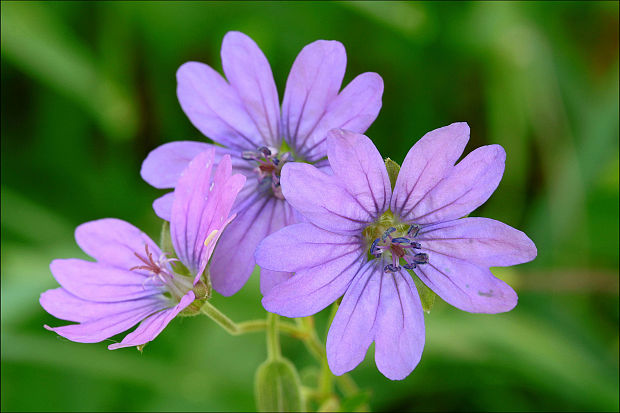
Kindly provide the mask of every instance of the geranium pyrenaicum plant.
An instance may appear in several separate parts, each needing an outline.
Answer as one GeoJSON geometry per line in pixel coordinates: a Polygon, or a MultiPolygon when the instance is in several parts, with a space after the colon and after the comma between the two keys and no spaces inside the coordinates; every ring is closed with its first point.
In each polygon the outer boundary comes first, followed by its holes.
{"type": "Polygon", "coordinates": [[[78,245],[97,262],[74,259],[56,259],[50,264],[51,271],[62,287],[43,292],[39,301],[46,311],[58,318],[79,323],[53,328],[45,327],[72,341],[89,343],[99,342],[128,329],[141,321],[140,325],[119,343],[111,344],[108,349],[143,345],[155,338],[173,318],[184,310],[188,315],[197,313],[208,294],[208,282],[203,273],[216,244],[224,229],[234,217],[229,215],[232,205],[245,180],[244,176],[232,173],[230,156],[222,157],[213,175],[215,152],[211,149],[195,157],[182,174],[175,190],[171,211],[170,234],[172,243],[178,259],[169,257],[143,232],[125,221],[108,218],[85,223],[76,228],[75,236],[78,245]]]}
{"type": "Polygon", "coordinates": [[[410,149],[392,189],[385,163],[371,140],[364,135],[342,130],[329,131],[327,142],[327,152],[333,175],[326,174],[309,164],[285,164],[281,178],[283,193],[290,204],[310,221],[291,225],[267,237],[256,250],[257,264],[270,270],[295,272],[292,278],[274,287],[261,301],[267,310],[288,317],[301,317],[313,315],[344,295],[329,331],[326,345],[328,362],[333,373],[339,375],[351,370],[362,361],[370,344],[375,341],[375,361],[379,370],[389,379],[404,379],[420,361],[425,339],[423,309],[411,270],[429,288],[449,304],[468,312],[497,313],[511,310],[517,304],[517,296],[513,289],[492,274],[488,267],[513,265],[533,260],[537,253],[535,245],[524,233],[495,220],[475,217],[463,218],[485,202],[498,186],[504,171],[505,153],[500,145],[479,147],[455,165],[469,138],[469,128],[466,123],[456,123],[428,133],[410,149]]]}
{"type": "MultiPolygon", "coordinates": [[[[239,216],[228,228],[215,252],[210,269],[214,289],[225,296],[235,294],[246,282],[255,266],[254,249],[264,237],[285,226],[298,222],[299,217],[285,200],[280,187],[280,171],[285,164],[293,162],[311,162],[318,168],[326,168],[325,136],[331,128],[344,128],[357,132],[364,132],[376,118],[381,106],[383,83],[379,74],[367,72],[359,75],[340,91],[346,65],[346,52],[341,42],[320,40],[305,46],[296,59],[289,74],[281,108],[270,65],[254,41],[241,32],[229,32],[224,37],[221,52],[222,64],[227,80],[212,68],[202,63],[190,62],[183,64],[177,72],[177,95],[182,108],[195,127],[206,136],[225,147],[215,146],[217,158],[227,154],[232,157],[234,170],[249,178],[233,209],[239,216]]],[[[179,173],[196,154],[214,145],[198,142],[181,141],[164,144],[152,151],[144,161],[141,172],[143,179],[156,188],[173,188],[177,183],[179,173]]],[[[261,273],[261,290],[264,294],[275,284],[290,277],[290,273],[264,269],[261,273]]],[[[168,220],[170,215],[171,196],[165,195],[154,202],[154,209],[161,218],[168,220]]]]}

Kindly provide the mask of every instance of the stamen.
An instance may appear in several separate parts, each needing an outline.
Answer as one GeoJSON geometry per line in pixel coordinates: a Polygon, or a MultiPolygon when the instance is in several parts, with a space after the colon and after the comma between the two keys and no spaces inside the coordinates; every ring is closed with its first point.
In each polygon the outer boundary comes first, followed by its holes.
{"type": "Polygon", "coordinates": [[[410,226],[406,235],[409,237],[415,238],[417,236],[420,229],[420,226],[416,224],[414,224],[410,226]],[[413,231],[413,235],[412,233],[413,231]]]}
{"type": "Polygon", "coordinates": [[[410,225],[405,234],[394,227],[387,228],[381,236],[373,240],[368,251],[370,255],[375,258],[380,258],[385,254],[390,254],[385,257],[393,262],[384,266],[384,272],[388,273],[398,271],[402,268],[409,270],[415,269],[418,266],[429,262],[428,254],[414,251],[422,248],[422,244],[413,240],[420,230],[420,226],[416,224],[410,225]],[[401,258],[405,262],[401,267],[400,263],[401,258]],[[392,238],[392,234],[397,231],[396,237],[392,238]]]}
{"type": "Polygon", "coordinates": [[[380,239],[378,238],[374,240],[370,248],[370,254],[373,255],[378,258],[379,257],[381,252],[380,251],[378,252],[376,251],[377,247],[378,242],[379,244],[380,239]]]}
{"type": "Polygon", "coordinates": [[[280,185],[280,176],[281,170],[284,164],[293,158],[289,152],[283,153],[279,153],[275,148],[273,149],[266,146],[261,146],[255,151],[243,151],[242,158],[249,161],[253,161],[257,164],[254,170],[257,175],[259,183],[259,191],[267,190],[270,185],[273,195],[277,198],[284,199],[280,185]]]}
{"type": "Polygon", "coordinates": [[[267,147],[266,146],[262,146],[258,148],[258,151],[262,153],[265,157],[266,158],[270,157],[272,154],[271,150],[267,147]]]}
{"type": "Polygon", "coordinates": [[[417,264],[425,264],[429,262],[428,255],[425,253],[419,253],[414,256],[414,262],[417,264]]]}
{"type": "Polygon", "coordinates": [[[381,238],[381,241],[385,241],[390,235],[392,233],[397,229],[393,227],[389,227],[384,233],[381,238]]]}
{"type": "Polygon", "coordinates": [[[397,265],[395,267],[393,264],[389,264],[384,267],[384,272],[388,273],[391,272],[395,272],[399,271],[401,267],[397,265]]]}

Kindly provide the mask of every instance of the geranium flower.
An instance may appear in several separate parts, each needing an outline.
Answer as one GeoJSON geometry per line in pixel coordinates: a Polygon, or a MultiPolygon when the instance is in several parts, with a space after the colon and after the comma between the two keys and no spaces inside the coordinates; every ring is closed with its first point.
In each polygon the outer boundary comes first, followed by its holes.
{"type": "Polygon", "coordinates": [[[370,344],[375,341],[375,361],[379,370],[390,379],[404,379],[420,361],[425,339],[423,308],[409,269],[427,286],[448,303],[464,311],[480,313],[497,313],[511,310],[517,304],[517,295],[507,284],[493,276],[488,267],[514,265],[535,259],[536,247],[524,233],[495,220],[475,217],[463,218],[485,202],[498,186],[504,170],[505,153],[500,145],[490,145],[476,149],[455,166],[469,138],[469,127],[464,123],[456,123],[428,133],[412,147],[404,161],[393,190],[382,158],[370,139],[363,135],[341,130],[330,131],[327,140],[328,159],[334,175],[327,175],[311,165],[294,163],[284,166],[281,179],[283,192],[289,203],[310,221],[289,226],[267,237],[256,250],[257,264],[270,270],[296,272],[292,278],[274,287],[261,301],[267,310],[288,317],[305,317],[316,313],[345,294],[328,333],[327,355],[330,368],[336,376],[349,371],[362,361],[370,344]]]}
{"type": "Polygon", "coordinates": [[[178,259],[169,257],[144,233],[134,226],[124,221],[110,218],[97,220],[80,225],[75,234],[77,244],[97,262],[78,259],[55,259],[49,267],[61,287],[41,293],[40,302],[45,310],[57,318],[79,323],[54,328],[44,327],[72,341],[89,343],[99,342],[128,329],[141,321],[140,325],[119,343],[111,344],[108,349],[142,345],[153,340],[179,312],[197,313],[208,293],[208,280],[203,278],[203,272],[222,232],[234,217],[229,215],[232,205],[245,180],[241,174],[232,175],[231,159],[227,156],[222,157],[212,177],[214,151],[210,150],[200,154],[190,163],[178,182],[171,211],[170,236],[178,259]]]}
{"type": "MultiPolygon", "coordinates": [[[[232,157],[233,169],[249,178],[232,210],[239,215],[224,234],[214,255],[210,270],[214,289],[224,295],[234,295],[245,283],[256,265],[253,256],[256,245],[267,235],[287,225],[297,222],[299,218],[285,200],[280,187],[280,171],[284,165],[293,161],[314,163],[318,167],[326,167],[325,135],[331,128],[344,128],[363,133],[375,119],[380,109],[383,84],[381,77],[375,73],[364,73],[356,77],[339,93],[346,66],[346,54],[341,42],[320,40],[307,45],[296,58],[288,77],[281,110],[277,91],[269,63],[254,41],[241,32],[229,32],[224,37],[221,52],[222,64],[227,80],[212,68],[202,63],[190,62],[183,64],[177,72],[177,93],[181,106],[193,125],[205,135],[226,148],[216,146],[216,158],[227,154],[232,157]]],[[[155,188],[173,188],[186,164],[198,153],[214,146],[206,143],[182,141],[165,144],[152,151],[142,164],[141,176],[155,188]]],[[[287,272],[276,272],[265,269],[261,273],[261,291],[266,292],[274,285],[290,276],[287,272]]],[[[154,202],[155,213],[168,221],[170,214],[171,196],[167,195],[154,202]]]]}

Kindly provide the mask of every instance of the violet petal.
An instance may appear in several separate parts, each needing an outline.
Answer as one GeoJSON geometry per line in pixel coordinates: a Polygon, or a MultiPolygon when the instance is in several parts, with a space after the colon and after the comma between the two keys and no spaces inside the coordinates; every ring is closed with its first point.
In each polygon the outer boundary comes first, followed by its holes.
{"type": "Polygon", "coordinates": [[[150,278],[144,270],[125,270],[97,262],[93,262],[76,259],[57,259],[51,262],[50,267],[54,277],[64,289],[81,299],[108,302],[114,302],[137,299],[159,294],[163,291],[157,280],[150,278]]]}
{"type": "Polygon", "coordinates": [[[222,76],[210,67],[202,63],[194,62],[187,62],[180,67],[177,72],[177,96],[181,107],[192,123],[201,133],[219,143],[239,151],[257,148],[263,144],[263,138],[234,88],[230,86],[222,76]]]}
{"type": "Polygon", "coordinates": [[[281,140],[279,129],[280,111],[278,94],[269,63],[260,49],[253,40],[243,33],[232,31],[226,34],[223,40],[221,51],[222,65],[226,76],[232,88],[236,91],[249,115],[254,122],[261,136],[264,143],[275,147],[279,147],[281,140]]]}
{"type": "Polygon", "coordinates": [[[348,84],[329,105],[325,113],[306,142],[304,148],[296,148],[307,160],[314,161],[324,157],[327,151],[325,138],[328,131],[334,128],[339,128],[358,133],[364,133],[376,118],[382,105],[381,99],[383,92],[383,80],[377,73],[367,72],[359,75],[348,84]]]}
{"type": "Polygon", "coordinates": [[[128,311],[111,315],[81,323],[52,328],[46,325],[44,327],[72,341],[84,343],[90,343],[99,342],[130,328],[143,319],[156,312],[161,310],[161,303],[156,303],[137,308],[134,308],[128,311]]]}
{"type": "Polygon", "coordinates": [[[362,241],[357,237],[342,235],[327,231],[308,223],[300,223],[287,226],[265,238],[258,246],[255,253],[256,263],[263,268],[279,271],[295,272],[307,268],[311,268],[320,265],[333,257],[354,253],[358,254],[362,249],[362,241]]]}
{"type": "Polygon", "coordinates": [[[145,255],[145,248],[147,244],[156,261],[161,254],[159,247],[142,231],[125,221],[112,218],[106,218],[84,223],[77,227],[75,231],[75,237],[78,244],[83,251],[101,263],[127,270],[135,266],[145,265],[134,253],[145,255]]]}
{"type": "Polygon", "coordinates": [[[303,317],[312,315],[328,306],[344,293],[353,279],[360,270],[366,259],[365,252],[360,248],[350,250],[346,250],[325,257],[324,261],[316,265],[299,270],[292,278],[276,286],[263,298],[262,303],[266,310],[288,317],[303,317]]]}
{"type": "Polygon", "coordinates": [[[259,242],[268,235],[287,225],[293,214],[290,207],[285,201],[263,194],[259,194],[246,200],[246,209],[238,212],[237,216],[222,235],[213,256],[210,271],[213,288],[222,295],[229,296],[237,292],[245,283],[250,276],[255,266],[254,252],[259,242]]]}
{"type": "Polygon", "coordinates": [[[166,221],[170,221],[172,213],[172,207],[174,200],[174,192],[170,192],[154,200],[152,206],[155,213],[158,217],[166,221]]]}
{"type": "Polygon", "coordinates": [[[41,294],[39,302],[46,311],[55,317],[64,320],[76,322],[84,322],[106,317],[142,308],[159,305],[162,309],[168,306],[169,300],[162,295],[155,295],[138,299],[132,300],[113,302],[101,302],[86,300],[80,298],[70,293],[63,288],[56,288],[45,291],[41,294]]]}
{"type": "Polygon", "coordinates": [[[194,301],[195,297],[194,291],[190,291],[182,297],[179,303],[175,306],[156,313],[143,320],[140,324],[134,331],[130,333],[119,343],[112,344],[108,346],[108,350],[114,350],[119,348],[142,345],[156,338],[170,322],[173,319],[184,309],[194,301]]]}
{"type": "Polygon", "coordinates": [[[163,144],[150,152],[143,162],[140,173],[142,178],[153,187],[161,189],[166,188],[174,188],[181,174],[195,156],[209,149],[212,145],[203,142],[187,141],[177,141],[163,144]]]}
{"type": "Polygon", "coordinates": [[[276,271],[270,270],[266,268],[260,268],[260,291],[263,296],[267,295],[275,286],[280,284],[288,280],[292,277],[293,273],[284,271],[276,271]]]}
{"type": "Polygon", "coordinates": [[[449,174],[423,197],[412,209],[403,211],[402,220],[419,224],[430,224],[452,220],[460,218],[470,213],[484,203],[490,197],[497,187],[503,175],[506,155],[504,149],[498,145],[489,145],[478,148],[473,151],[454,167],[449,174]]]}
{"type": "Polygon", "coordinates": [[[395,185],[391,202],[392,211],[404,218],[405,212],[410,210],[451,171],[453,166],[461,155],[469,139],[469,127],[466,122],[452,124],[426,133],[408,152],[402,165],[395,185]]]}
{"type": "Polygon", "coordinates": [[[311,165],[300,163],[290,163],[283,166],[281,177],[282,190],[286,200],[312,223],[324,229],[340,233],[358,233],[372,221],[372,216],[347,190],[340,180],[333,176],[327,175],[311,165]]]}
{"type": "Polygon", "coordinates": [[[469,261],[481,267],[508,266],[519,264],[533,260],[537,254],[536,246],[524,233],[501,222],[492,219],[475,217],[469,217],[425,227],[420,231],[416,239],[423,244],[423,249],[451,257],[469,261]]]}
{"type": "Polygon", "coordinates": [[[215,150],[211,149],[196,156],[183,173],[174,192],[174,198],[170,230],[172,243],[179,258],[195,276],[200,276],[213,250],[215,243],[228,223],[230,210],[237,194],[245,182],[245,178],[241,175],[231,175],[232,169],[230,157],[224,155],[212,177],[212,172],[215,150]],[[207,238],[212,242],[205,246],[207,238]]]}
{"type": "Polygon", "coordinates": [[[516,306],[518,298],[513,289],[505,283],[497,278],[486,268],[479,267],[467,261],[449,257],[439,254],[428,252],[430,262],[416,267],[414,271],[420,279],[425,284],[445,301],[451,305],[464,311],[475,313],[497,313],[509,311],[516,306]]]}
{"type": "Polygon", "coordinates": [[[391,194],[391,185],[383,159],[371,140],[364,135],[338,129],[333,129],[327,134],[328,149],[327,153],[330,164],[335,175],[373,219],[377,219],[389,206],[391,194]]]}
{"type": "Polygon", "coordinates": [[[423,311],[420,299],[411,276],[405,272],[401,271],[391,274],[384,274],[382,278],[379,309],[375,329],[375,359],[377,367],[381,373],[391,380],[401,380],[409,375],[420,361],[425,341],[425,332],[423,311]]]}
{"type": "Polygon", "coordinates": [[[346,53],[344,47],[340,42],[334,41],[318,40],[304,47],[295,60],[288,77],[282,105],[282,115],[283,133],[291,147],[299,149],[304,148],[309,137],[326,112],[328,106],[336,97],[340,89],[346,66],[346,53]]]}
{"type": "Polygon", "coordinates": [[[374,331],[379,302],[382,271],[374,262],[368,262],[361,269],[345,293],[329,330],[326,343],[327,359],[330,369],[334,375],[341,375],[355,368],[364,358],[368,349],[374,338],[374,331]]]}

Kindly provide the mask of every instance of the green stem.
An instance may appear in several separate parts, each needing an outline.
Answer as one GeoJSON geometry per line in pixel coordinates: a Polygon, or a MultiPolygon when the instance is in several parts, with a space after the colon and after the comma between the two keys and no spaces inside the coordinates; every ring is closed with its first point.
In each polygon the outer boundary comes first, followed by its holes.
{"type": "Polygon", "coordinates": [[[202,305],[201,312],[206,315],[214,321],[229,333],[232,335],[237,335],[241,333],[238,325],[230,319],[224,314],[211,304],[207,301],[202,305]]]}
{"type": "MultiPolygon", "coordinates": [[[[257,332],[266,330],[268,326],[267,320],[263,319],[252,320],[236,323],[229,318],[214,306],[208,302],[206,302],[201,309],[201,312],[210,318],[232,335],[239,335],[247,333],[257,332]]],[[[289,322],[284,322],[280,321],[278,324],[279,331],[293,337],[304,341],[308,333],[304,330],[289,322]]]]}
{"type": "Polygon", "coordinates": [[[276,360],[281,358],[281,353],[279,340],[278,323],[279,315],[272,313],[268,313],[267,318],[267,342],[268,358],[271,360],[276,360]]]}
{"type": "Polygon", "coordinates": [[[324,347],[322,343],[319,339],[314,326],[314,321],[312,317],[307,317],[303,318],[299,318],[295,319],[297,324],[297,330],[303,331],[302,340],[307,349],[314,358],[320,361],[325,357],[325,351],[324,347]]]}
{"type": "MultiPolygon", "coordinates": [[[[302,341],[312,356],[320,362],[321,366],[319,381],[319,390],[312,396],[320,398],[327,398],[332,394],[334,377],[329,369],[324,346],[316,331],[313,317],[308,317],[295,319],[296,325],[289,322],[282,322],[276,314],[268,313],[267,319],[251,320],[239,323],[234,322],[209,302],[205,302],[201,311],[232,335],[238,335],[267,330],[267,341],[268,355],[270,359],[277,359],[281,357],[281,351],[279,341],[280,332],[287,334],[302,341]]],[[[335,377],[338,388],[346,395],[351,395],[359,392],[359,388],[348,374],[335,377]]],[[[329,327],[339,305],[335,303],[332,307],[328,325],[329,327]]]]}
{"type": "Polygon", "coordinates": [[[238,331],[238,335],[247,333],[263,331],[267,328],[266,320],[262,319],[257,320],[252,320],[241,322],[237,324],[238,331]]]}
{"type": "Polygon", "coordinates": [[[319,338],[316,330],[313,317],[306,317],[301,319],[296,319],[298,326],[304,329],[307,333],[306,339],[304,339],[304,343],[310,352],[320,363],[319,387],[318,391],[324,400],[331,396],[333,392],[333,376],[330,370],[327,362],[326,353],[323,344],[319,338]]]}

